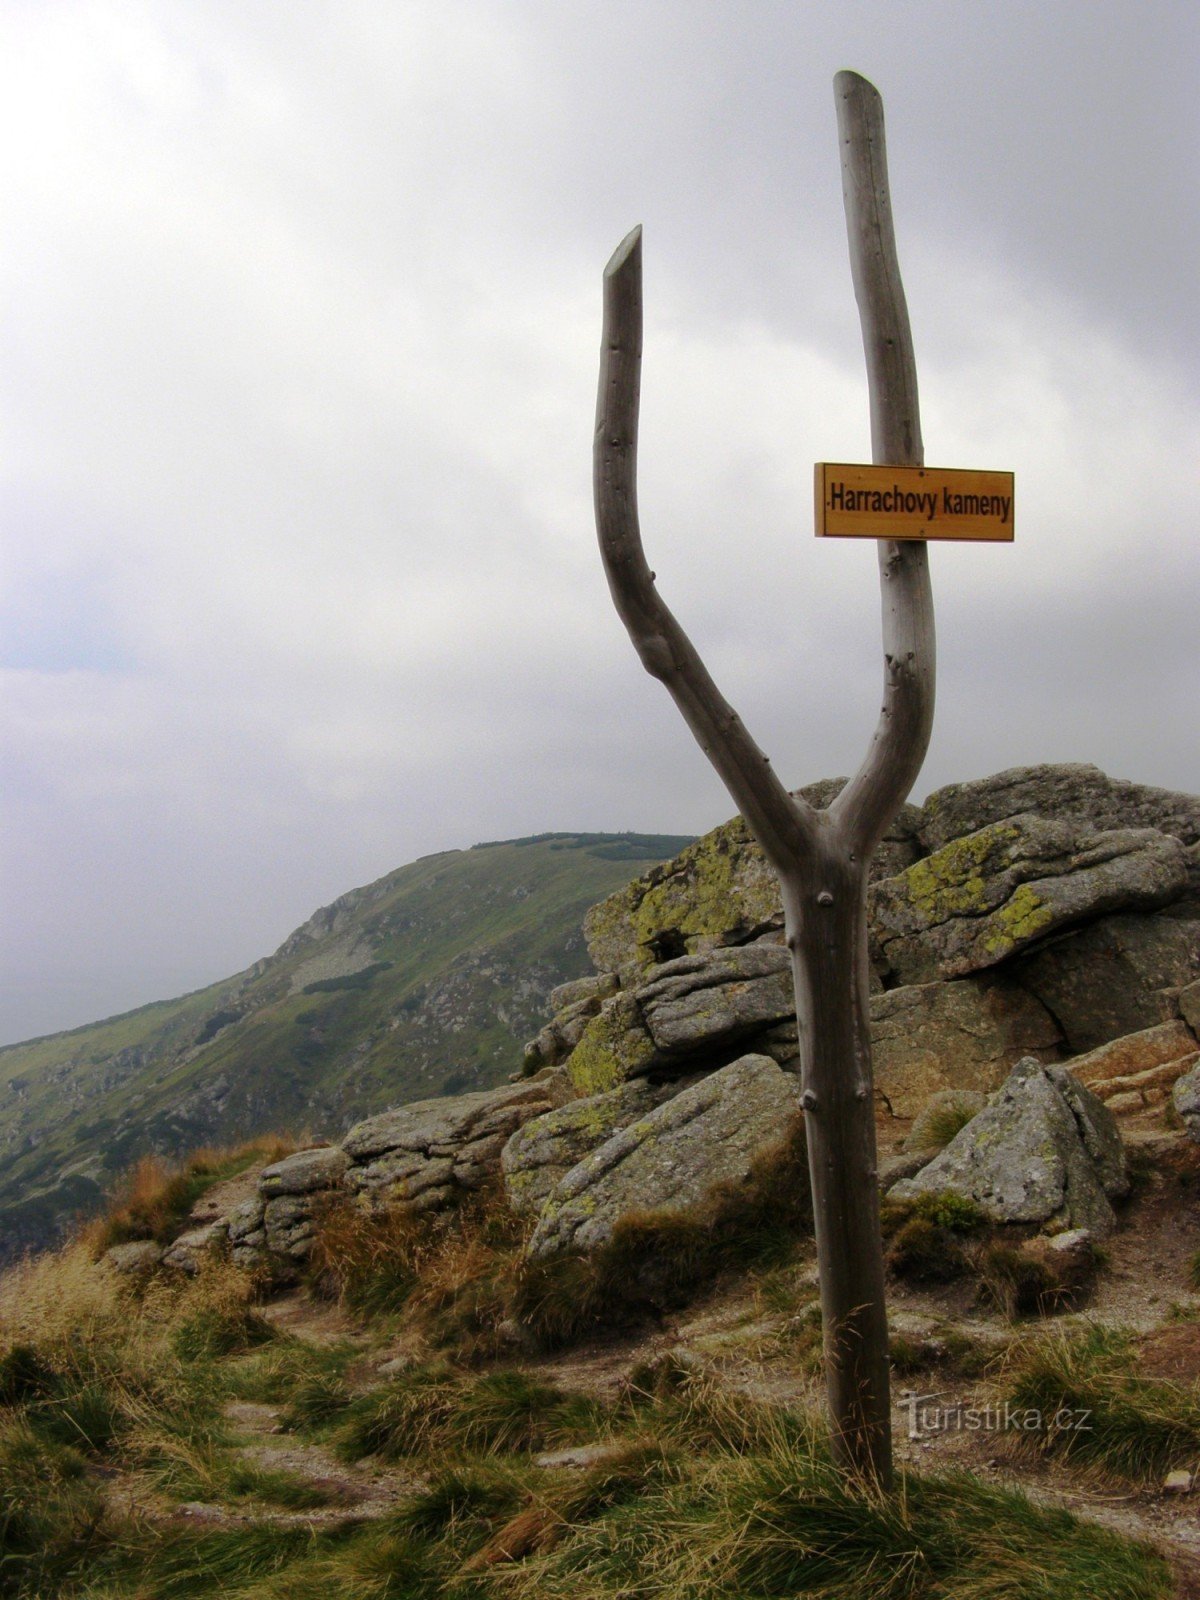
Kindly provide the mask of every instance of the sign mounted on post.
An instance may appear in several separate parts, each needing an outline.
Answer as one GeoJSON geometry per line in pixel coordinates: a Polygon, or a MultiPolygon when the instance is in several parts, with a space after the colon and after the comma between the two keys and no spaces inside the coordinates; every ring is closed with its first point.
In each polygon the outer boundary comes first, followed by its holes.
{"type": "Polygon", "coordinates": [[[894,540],[948,540],[1012,542],[1014,535],[1014,477],[1012,473],[937,468],[818,463],[815,468],[816,535],[828,537],[852,537],[894,540]]]}

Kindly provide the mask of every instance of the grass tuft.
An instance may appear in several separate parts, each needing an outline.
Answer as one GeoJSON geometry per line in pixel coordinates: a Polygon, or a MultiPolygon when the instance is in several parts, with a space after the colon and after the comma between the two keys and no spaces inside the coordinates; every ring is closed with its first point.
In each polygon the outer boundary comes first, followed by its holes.
{"type": "Polygon", "coordinates": [[[1021,1436],[1042,1450],[1081,1463],[1096,1465],[1123,1478],[1139,1481],[1160,1477],[1174,1468],[1200,1466],[1200,1397],[1192,1387],[1139,1377],[1135,1349],[1131,1337],[1099,1326],[1081,1332],[1070,1331],[1028,1342],[1012,1352],[1007,1373],[1008,1398],[1012,1408],[1039,1414],[1043,1425],[1040,1429],[1022,1430],[1021,1436]]]}

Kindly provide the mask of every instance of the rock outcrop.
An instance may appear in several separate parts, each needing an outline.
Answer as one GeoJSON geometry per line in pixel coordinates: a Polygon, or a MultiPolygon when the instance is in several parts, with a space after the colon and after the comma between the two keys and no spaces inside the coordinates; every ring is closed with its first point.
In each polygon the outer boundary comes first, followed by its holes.
{"type": "MultiPolygon", "coordinates": [[[[1023,768],[941,791],[901,816],[874,861],[868,907],[875,977],[870,1022],[880,1116],[914,1120],[903,1154],[884,1146],[880,1184],[899,1199],[948,1188],[975,1200],[995,1222],[1105,1233],[1127,1184],[1124,1151],[1113,1115],[1162,1110],[1169,1095],[1188,1130],[1200,1139],[1200,799],[1113,781],[1090,766],[1023,768]],[[948,1119],[971,1118],[931,1160],[948,1119]]],[[[235,1262],[287,1276],[310,1254],[321,1208],[334,1202],[435,1213],[502,1179],[511,1208],[532,1221],[531,1255],[597,1249],[630,1212],[689,1210],[744,1179],[757,1154],[779,1139],[798,1111],[798,1048],[790,968],[773,875],[736,818],[595,908],[588,918],[589,945],[601,971],[553,991],[554,1015],[526,1051],[526,1076],[497,1089],[406,1104],[354,1125],[336,1146],[311,1147],[269,1167],[219,1215],[197,1214],[166,1253],[166,1264],[194,1271],[208,1251],[228,1249],[235,1262]]],[[[841,786],[832,781],[801,792],[826,805],[841,786]]],[[[149,1252],[137,1252],[125,1270],[148,1270],[149,1252]]]]}
{"type": "MultiPolygon", "coordinates": [[[[1093,766],[1067,765],[1020,768],[935,792],[922,808],[906,807],[874,862],[869,900],[872,979],[871,1030],[879,1104],[899,1117],[913,1117],[930,1095],[951,1088],[995,1091],[1021,1056],[1059,1060],[1200,1009],[1200,798],[1110,779],[1093,766]]],[[[736,818],[593,909],[587,920],[589,950],[605,972],[591,998],[571,997],[571,1006],[542,1032],[534,1059],[563,1061],[578,1095],[600,1094],[625,1081],[715,1070],[743,1051],[767,1053],[791,1071],[798,1066],[795,1024],[775,881],[744,825],[736,818]]],[[[813,804],[827,804],[842,786],[834,780],[801,791],[813,804]]]]}
{"type": "Polygon", "coordinates": [[[1059,1229],[1085,1228],[1097,1236],[1111,1231],[1116,1222],[1111,1202],[1129,1192],[1124,1147],[1112,1113],[1061,1066],[1044,1066],[1031,1057],[1021,1060],[987,1107],[969,1122],[937,1157],[914,1176],[894,1184],[888,1197],[907,1200],[923,1193],[953,1192],[974,1201],[993,1222],[1050,1225],[1059,1229]]]}
{"type": "Polygon", "coordinates": [[[563,1177],[545,1203],[527,1251],[535,1259],[571,1249],[592,1250],[608,1241],[619,1218],[632,1212],[689,1209],[720,1184],[745,1181],[755,1156],[776,1142],[798,1109],[798,1083],[767,1056],[748,1055],[713,1073],[606,1140],[563,1177]]]}

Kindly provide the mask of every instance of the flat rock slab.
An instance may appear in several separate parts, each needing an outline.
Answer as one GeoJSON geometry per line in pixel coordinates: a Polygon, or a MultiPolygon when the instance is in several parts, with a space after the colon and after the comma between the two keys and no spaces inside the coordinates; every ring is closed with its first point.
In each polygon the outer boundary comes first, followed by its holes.
{"type": "Polygon", "coordinates": [[[775,1023],[794,1016],[794,995],[788,951],[778,944],[762,943],[680,958],[659,966],[648,981],[634,991],[653,1044],[666,1056],[680,1056],[725,1046],[775,1023]]]}
{"type": "Polygon", "coordinates": [[[265,1200],[282,1195],[303,1195],[333,1188],[339,1184],[349,1164],[349,1157],[344,1150],[336,1146],[321,1146],[297,1152],[264,1169],[259,1178],[258,1191],[265,1200]]]}
{"type": "Polygon", "coordinates": [[[983,779],[947,786],[929,795],[921,811],[916,831],[926,850],[937,851],[949,842],[995,822],[1029,812],[1049,817],[1082,816],[1099,829],[1151,827],[1191,844],[1200,838],[1200,797],[1111,778],[1092,764],[1061,763],[1009,769],[983,779]]]}
{"type": "Polygon", "coordinates": [[[540,1114],[550,1108],[550,1095],[546,1083],[540,1079],[492,1090],[414,1102],[377,1115],[355,1125],[342,1140],[342,1147],[353,1162],[365,1162],[388,1151],[402,1150],[414,1153],[451,1154],[462,1145],[503,1131],[506,1138],[529,1115],[540,1114]]]}
{"type": "Polygon", "coordinates": [[[1168,1022],[1121,1037],[1069,1061],[1070,1072],[1088,1087],[1095,1088],[1098,1083],[1142,1073],[1194,1053],[1197,1049],[1197,1038],[1183,1021],[1168,1022]]]}
{"type": "Polygon", "coordinates": [[[900,1181],[889,1191],[892,1199],[914,1198],[922,1193],[953,1192],[974,1200],[992,1221],[1008,1223],[1056,1223],[1065,1228],[1086,1228],[1098,1236],[1112,1231],[1116,1221],[1110,1201],[1129,1191],[1124,1149],[1113,1114],[1060,1066],[1044,1067],[1032,1057],[1020,1061],[990,1104],[959,1132],[947,1147],[914,1177],[900,1181]]]}
{"type": "Polygon", "coordinates": [[[494,1090],[417,1102],[373,1117],[351,1129],[342,1143],[352,1162],[343,1180],[347,1188],[363,1194],[373,1203],[394,1204],[416,1211],[436,1210],[452,1202],[457,1193],[479,1189],[499,1173],[501,1151],[512,1133],[528,1120],[547,1113],[566,1098],[566,1073],[550,1068],[534,1078],[494,1090]]]}
{"type": "Polygon", "coordinates": [[[1149,828],[1095,831],[1080,819],[1052,819],[1026,814],[991,824],[952,843],[870,890],[872,926],[885,961],[901,983],[912,984],[954,978],[995,965],[1057,931],[1115,911],[1156,909],[1180,895],[1188,883],[1188,854],[1178,839],[1149,828]]]}
{"type": "Polygon", "coordinates": [[[716,1185],[746,1181],[755,1156],[779,1139],[799,1106],[799,1081],[766,1056],[748,1055],[711,1074],[612,1137],[567,1173],[547,1200],[527,1251],[534,1260],[570,1249],[593,1250],[607,1242],[623,1214],[659,1210],[686,1210],[700,1202],[716,1185]]]}

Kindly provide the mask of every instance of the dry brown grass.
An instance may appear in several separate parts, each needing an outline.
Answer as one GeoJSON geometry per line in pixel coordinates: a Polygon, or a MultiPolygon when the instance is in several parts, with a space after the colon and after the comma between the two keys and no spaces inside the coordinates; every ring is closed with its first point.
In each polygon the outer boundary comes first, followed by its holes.
{"type": "Polygon", "coordinates": [[[173,1166],[154,1154],[143,1156],[118,1186],[107,1212],[84,1226],[81,1233],[97,1256],[113,1245],[134,1240],[170,1241],[182,1228],[196,1200],[211,1186],[260,1162],[268,1165],[297,1149],[296,1141],[287,1135],[268,1133],[239,1145],[221,1149],[205,1147],[191,1154],[184,1163],[173,1166]]]}

